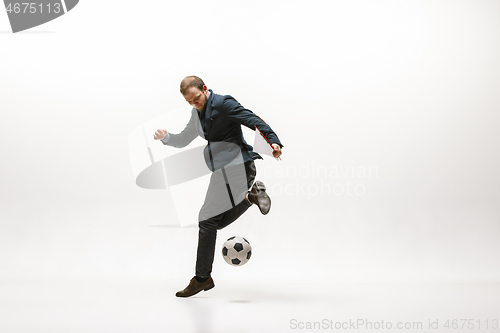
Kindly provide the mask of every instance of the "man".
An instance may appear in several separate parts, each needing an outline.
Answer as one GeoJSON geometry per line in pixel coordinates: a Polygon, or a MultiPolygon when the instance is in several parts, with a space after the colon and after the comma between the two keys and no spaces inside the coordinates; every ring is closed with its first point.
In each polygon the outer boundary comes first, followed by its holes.
{"type": "Polygon", "coordinates": [[[179,148],[185,147],[199,135],[208,141],[204,151],[206,165],[212,172],[209,186],[204,203],[199,214],[199,234],[196,265],[196,274],[185,289],[176,293],[176,297],[189,297],[203,290],[209,290],[215,286],[211,274],[214,257],[217,230],[221,229],[233,222],[247,210],[253,204],[258,206],[262,214],[267,214],[270,209],[271,201],[262,182],[257,180],[254,184],[256,172],[254,159],[263,159],[260,155],[254,152],[252,147],[245,142],[240,125],[246,126],[254,131],[256,126],[268,139],[273,148],[273,156],[277,158],[281,155],[282,144],[277,136],[270,127],[261,118],[239,104],[232,96],[215,94],[204,84],[203,80],[195,76],[188,76],[182,80],[180,87],[181,93],[187,102],[193,107],[190,120],[182,132],[178,134],[169,133],[164,129],[158,129],[154,135],[154,140],[160,140],[163,144],[179,148]]]}

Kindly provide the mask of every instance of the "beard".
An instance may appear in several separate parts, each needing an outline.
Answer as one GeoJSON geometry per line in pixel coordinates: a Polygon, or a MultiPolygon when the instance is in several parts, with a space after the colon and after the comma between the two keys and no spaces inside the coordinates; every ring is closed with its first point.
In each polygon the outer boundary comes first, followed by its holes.
{"type": "Polygon", "coordinates": [[[206,110],[206,109],[208,98],[204,93],[204,102],[202,108],[199,110],[197,111],[202,112],[206,110]]]}

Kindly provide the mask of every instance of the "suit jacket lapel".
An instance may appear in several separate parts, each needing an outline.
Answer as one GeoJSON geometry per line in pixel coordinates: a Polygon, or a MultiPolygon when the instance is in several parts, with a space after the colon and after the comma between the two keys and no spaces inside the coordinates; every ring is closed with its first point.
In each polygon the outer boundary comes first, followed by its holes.
{"type": "Polygon", "coordinates": [[[205,112],[205,125],[207,132],[208,136],[210,132],[211,123],[210,118],[211,120],[212,110],[212,102],[214,93],[213,93],[211,89],[210,90],[210,96],[207,102],[207,104],[205,112]]]}

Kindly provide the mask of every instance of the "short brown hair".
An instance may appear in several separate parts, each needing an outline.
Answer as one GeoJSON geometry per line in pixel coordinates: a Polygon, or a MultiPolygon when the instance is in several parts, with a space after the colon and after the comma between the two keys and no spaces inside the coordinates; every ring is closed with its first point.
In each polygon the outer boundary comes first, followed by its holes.
{"type": "Polygon", "coordinates": [[[181,82],[180,87],[180,91],[182,95],[185,95],[190,87],[196,87],[200,90],[203,91],[204,83],[202,79],[196,76],[186,76],[181,82]]]}

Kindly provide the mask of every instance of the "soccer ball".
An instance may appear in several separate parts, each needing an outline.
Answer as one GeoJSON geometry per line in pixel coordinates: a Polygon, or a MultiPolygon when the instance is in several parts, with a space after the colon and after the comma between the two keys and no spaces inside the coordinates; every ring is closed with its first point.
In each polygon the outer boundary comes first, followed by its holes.
{"type": "Polygon", "coordinates": [[[222,254],[225,261],[229,264],[235,266],[241,266],[245,264],[250,258],[252,253],[250,244],[245,238],[237,236],[233,236],[228,239],[223,245],[222,254]]]}

